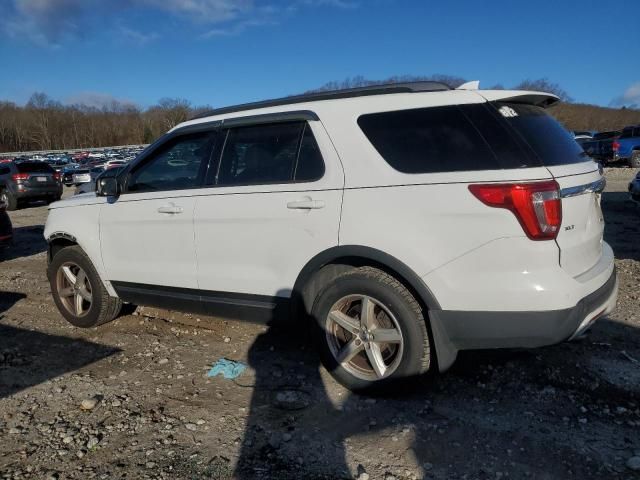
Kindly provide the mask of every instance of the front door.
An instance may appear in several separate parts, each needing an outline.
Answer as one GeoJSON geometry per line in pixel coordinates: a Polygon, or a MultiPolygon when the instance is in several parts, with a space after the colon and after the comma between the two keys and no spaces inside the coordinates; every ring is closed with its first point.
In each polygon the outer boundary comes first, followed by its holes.
{"type": "Polygon", "coordinates": [[[196,200],[192,192],[202,185],[214,140],[215,133],[207,131],[175,136],[157,148],[153,153],[131,169],[126,182],[125,191],[112,203],[103,204],[100,213],[100,238],[104,266],[109,280],[116,283],[124,282],[149,286],[179,287],[193,289],[197,288],[193,219],[196,200]]]}

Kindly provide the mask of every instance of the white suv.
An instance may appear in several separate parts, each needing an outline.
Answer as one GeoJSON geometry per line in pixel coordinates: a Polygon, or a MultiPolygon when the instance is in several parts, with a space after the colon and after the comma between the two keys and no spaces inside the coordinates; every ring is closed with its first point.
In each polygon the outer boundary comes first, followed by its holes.
{"type": "Polygon", "coordinates": [[[600,169],[544,109],[559,99],[541,92],[452,89],[440,83],[423,82],[314,94],[220,109],[179,125],[153,144],[116,176],[100,178],[96,194],[80,195],[51,205],[45,233],[49,246],[49,277],[54,299],[63,316],[75,326],[92,327],[116,318],[124,302],[225,316],[268,319],[281,312],[291,312],[294,322],[311,322],[324,364],[341,383],[355,390],[388,385],[392,380],[450,367],[461,349],[544,346],[565,340],[582,333],[595,319],[612,311],[616,303],[617,285],[612,249],[604,242],[600,195],[605,183],[600,169]]]}

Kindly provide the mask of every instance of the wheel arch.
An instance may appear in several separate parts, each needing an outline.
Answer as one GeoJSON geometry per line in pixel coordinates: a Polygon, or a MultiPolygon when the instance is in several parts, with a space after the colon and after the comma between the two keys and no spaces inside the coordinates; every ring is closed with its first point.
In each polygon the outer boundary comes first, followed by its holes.
{"type": "Polygon", "coordinates": [[[306,263],[296,280],[293,289],[293,299],[302,299],[305,288],[317,273],[324,267],[328,265],[369,266],[377,267],[395,277],[414,293],[423,306],[428,309],[439,310],[440,306],[437,300],[429,288],[413,270],[400,260],[382,251],[370,247],[355,245],[345,245],[330,248],[318,254],[306,263]]]}
{"type": "Polygon", "coordinates": [[[85,252],[94,266],[101,280],[111,297],[119,297],[111,284],[107,279],[101,265],[92,258],[89,252],[75,236],[69,233],[62,231],[57,231],[49,235],[46,239],[48,245],[47,250],[47,259],[49,264],[55,255],[64,248],[72,246],[78,246],[85,252]]]}
{"type": "Polygon", "coordinates": [[[56,253],[58,253],[63,248],[79,244],[74,236],[64,232],[55,232],[47,238],[48,249],[48,260],[50,263],[56,253]]]}

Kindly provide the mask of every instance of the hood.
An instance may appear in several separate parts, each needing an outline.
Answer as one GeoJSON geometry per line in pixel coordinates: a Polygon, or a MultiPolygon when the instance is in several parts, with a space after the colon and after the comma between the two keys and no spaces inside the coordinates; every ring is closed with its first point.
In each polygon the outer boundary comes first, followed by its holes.
{"type": "Polygon", "coordinates": [[[66,199],[52,203],[49,207],[49,209],[65,208],[78,206],[98,204],[106,203],[107,200],[106,197],[100,197],[96,196],[95,192],[89,192],[83,194],[75,195],[66,199]]]}

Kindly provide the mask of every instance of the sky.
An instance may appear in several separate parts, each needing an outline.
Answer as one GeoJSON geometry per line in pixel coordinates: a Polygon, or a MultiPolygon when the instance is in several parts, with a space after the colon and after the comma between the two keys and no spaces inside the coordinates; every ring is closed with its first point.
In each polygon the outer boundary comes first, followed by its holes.
{"type": "Polygon", "coordinates": [[[98,106],[115,98],[147,107],[164,97],[185,98],[194,104],[216,107],[293,94],[358,75],[377,80],[396,75],[448,74],[481,81],[481,87],[500,84],[510,88],[525,79],[546,78],[564,88],[575,101],[605,106],[640,105],[640,0],[360,0],[0,0],[0,99],[24,104],[33,92],[40,91],[66,104],[81,103],[98,106]]]}

